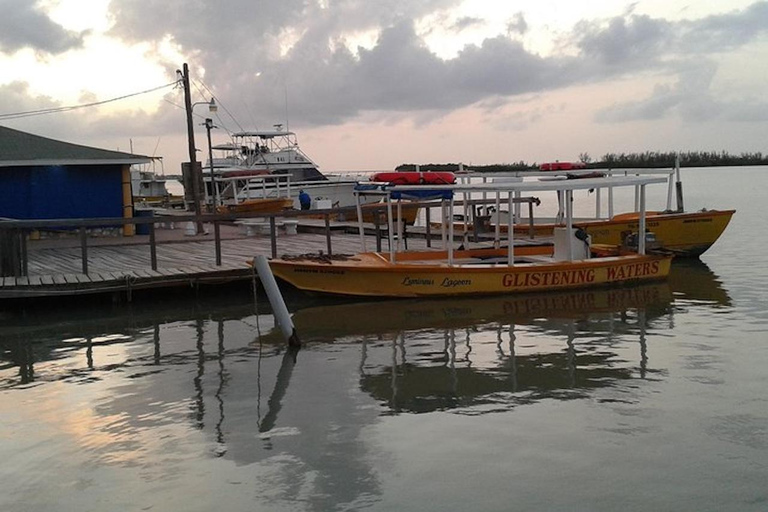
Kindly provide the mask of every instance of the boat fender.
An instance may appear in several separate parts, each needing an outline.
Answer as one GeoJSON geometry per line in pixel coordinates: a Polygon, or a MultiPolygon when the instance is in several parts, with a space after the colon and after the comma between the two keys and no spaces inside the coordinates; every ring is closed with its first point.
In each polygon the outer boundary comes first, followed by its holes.
{"type": "Polygon", "coordinates": [[[580,227],[579,227],[575,229],[574,235],[577,239],[582,241],[585,245],[589,246],[589,235],[585,229],[580,227]]]}

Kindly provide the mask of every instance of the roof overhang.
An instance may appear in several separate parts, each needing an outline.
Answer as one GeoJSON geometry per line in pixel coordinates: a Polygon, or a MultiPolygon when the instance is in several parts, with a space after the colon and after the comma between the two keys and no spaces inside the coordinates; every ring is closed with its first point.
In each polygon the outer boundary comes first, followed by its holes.
{"type": "Polygon", "coordinates": [[[150,163],[153,158],[145,157],[143,158],[109,159],[85,159],[63,160],[58,159],[52,160],[28,160],[6,161],[0,161],[0,167],[22,167],[45,166],[55,166],[110,165],[126,165],[150,163]]]}

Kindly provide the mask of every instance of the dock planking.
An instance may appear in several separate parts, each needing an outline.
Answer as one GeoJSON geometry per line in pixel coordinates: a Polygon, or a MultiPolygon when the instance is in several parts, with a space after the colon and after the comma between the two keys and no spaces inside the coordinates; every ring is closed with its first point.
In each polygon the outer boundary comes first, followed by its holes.
{"type": "MultiPolygon", "coordinates": [[[[222,239],[221,244],[221,266],[215,266],[215,242],[211,239],[184,238],[158,243],[156,247],[157,269],[152,269],[149,243],[136,243],[136,239],[116,240],[107,245],[88,245],[88,274],[82,274],[82,250],[70,242],[40,244],[30,243],[28,250],[28,276],[0,278],[0,299],[54,296],[73,296],[102,293],[129,292],[133,290],[227,282],[252,279],[252,271],[246,262],[257,255],[271,256],[271,243],[268,235],[222,239]]],[[[294,235],[279,235],[277,239],[278,255],[327,252],[327,239],[324,233],[316,231],[294,235]]],[[[361,251],[359,234],[334,231],[332,239],[333,252],[337,254],[351,254],[361,251]]],[[[426,247],[424,240],[414,239],[412,248],[426,247]]],[[[375,240],[369,236],[368,250],[375,249],[375,240]]]]}

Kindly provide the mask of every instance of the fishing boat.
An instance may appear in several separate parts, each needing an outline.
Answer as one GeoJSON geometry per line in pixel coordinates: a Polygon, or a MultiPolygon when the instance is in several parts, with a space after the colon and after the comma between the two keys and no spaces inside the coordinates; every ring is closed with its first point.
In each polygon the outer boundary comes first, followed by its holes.
{"type": "MultiPolygon", "coordinates": [[[[731,209],[725,210],[704,209],[693,212],[685,212],[679,164],[670,169],[590,170],[572,168],[547,170],[542,172],[521,171],[506,179],[560,179],[564,180],[585,179],[603,176],[610,178],[625,176],[660,175],[666,177],[667,184],[666,207],[662,210],[647,212],[647,227],[655,233],[658,245],[680,257],[699,257],[715,243],[727,227],[735,211],[731,209]],[[673,207],[673,197],[677,199],[673,207]]],[[[624,243],[627,236],[638,231],[639,224],[638,201],[639,191],[635,191],[635,206],[632,212],[614,213],[613,184],[610,180],[590,190],[595,192],[595,217],[587,219],[574,219],[574,226],[585,230],[596,244],[618,245],[624,243]],[[607,190],[607,217],[603,211],[602,197],[607,190]]],[[[531,227],[518,207],[515,212],[516,218],[521,220],[513,227],[517,236],[540,237],[551,237],[555,227],[563,225],[565,203],[561,193],[558,197],[558,210],[554,220],[536,223],[531,227]]],[[[472,222],[460,222],[456,229],[472,229],[472,222]]],[[[479,180],[479,176],[469,174],[461,178],[467,181],[472,179],[479,180]]],[[[507,230],[502,222],[501,231],[507,230]]]]}
{"type": "MultiPolygon", "coordinates": [[[[505,201],[511,210],[517,194],[548,190],[562,191],[567,203],[565,227],[554,228],[554,244],[516,244],[509,228],[505,248],[498,237],[493,242],[493,246],[461,247],[454,249],[453,222],[447,222],[448,232],[442,250],[397,252],[390,221],[390,253],[367,252],[362,222],[358,223],[363,252],[349,256],[308,255],[270,260],[270,266],[275,276],[304,291],[350,296],[387,297],[413,297],[466,296],[553,291],[615,285],[664,279],[669,273],[672,256],[666,253],[646,253],[646,236],[640,236],[636,253],[615,247],[591,245],[588,237],[573,227],[571,199],[574,191],[601,186],[606,178],[540,182],[507,182],[492,184],[434,185],[433,192],[440,195],[445,219],[452,219],[455,192],[479,192],[496,195],[497,202],[505,201]]],[[[645,186],[664,182],[664,178],[650,177],[613,178],[612,186],[638,186],[641,191],[639,233],[646,233],[645,200],[645,186]]],[[[415,191],[423,196],[424,188],[417,185],[395,185],[377,193],[386,195],[391,219],[393,197],[399,201],[415,191]]],[[[512,215],[508,219],[511,227],[512,215]]]]}
{"type": "Polygon", "coordinates": [[[279,198],[248,199],[235,204],[231,204],[221,205],[216,208],[216,212],[225,214],[232,213],[254,213],[269,214],[276,213],[293,208],[293,199],[289,198],[279,198]]]}
{"type": "Polygon", "coordinates": [[[301,189],[311,196],[313,210],[319,206],[336,207],[354,206],[355,202],[354,190],[358,180],[323,174],[316,163],[300,149],[296,134],[283,129],[279,123],[274,130],[256,131],[245,131],[232,134],[230,142],[213,146],[211,150],[218,155],[207,162],[204,172],[207,197],[217,196],[219,204],[239,204],[249,201],[279,197],[279,187],[287,184],[287,191],[295,209],[300,209],[298,196],[301,189]],[[279,180],[264,180],[268,176],[280,176],[279,180]]]}
{"type": "Polygon", "coordinates": [[[132,168],[130,172],[131,182],[132,197],[134,204],[138,204],[150,206],[159,205],[167,206],[180,205],[183,203],[183,191],[176,191],[181,193],[176,193],[168,188],[168,184],[182,186],[175,180],[169,180],[164,177],[157,174],[154,171],[137,168],[132,168]]]}

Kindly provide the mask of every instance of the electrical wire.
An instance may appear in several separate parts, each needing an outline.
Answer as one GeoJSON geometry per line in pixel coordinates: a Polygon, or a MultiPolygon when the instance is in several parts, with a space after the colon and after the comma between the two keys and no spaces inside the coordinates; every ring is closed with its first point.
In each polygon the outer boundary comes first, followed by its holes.
{"type": "MultiPolygon", "coordinates": [[[[217,103],[228,115],[237,126],[240,131],[245,131],[238,121],[234,116],[211,90],[204,82],[200,81],[195,81],[195,86],[201,94],[200,87],[201,86],[215,99],[217,103]]],[[[216,116],[221,125],[226,125],[218,114],[216,116]]],[[[226,128],[225,129],[231,136],[231,131],[226,128]]]]}
{"type": "Polygon", "coordinates": [[[15,119],[55,113],[66,112],[78,109],[102,105],[136,96],[153,92],[169,87],[178,85],[180,80],[175,81],[158,87],[106,100],[84,104],[35,110],[31,111],[11,113],[4,114],[0,114],[0,120],[15,119]]]}

